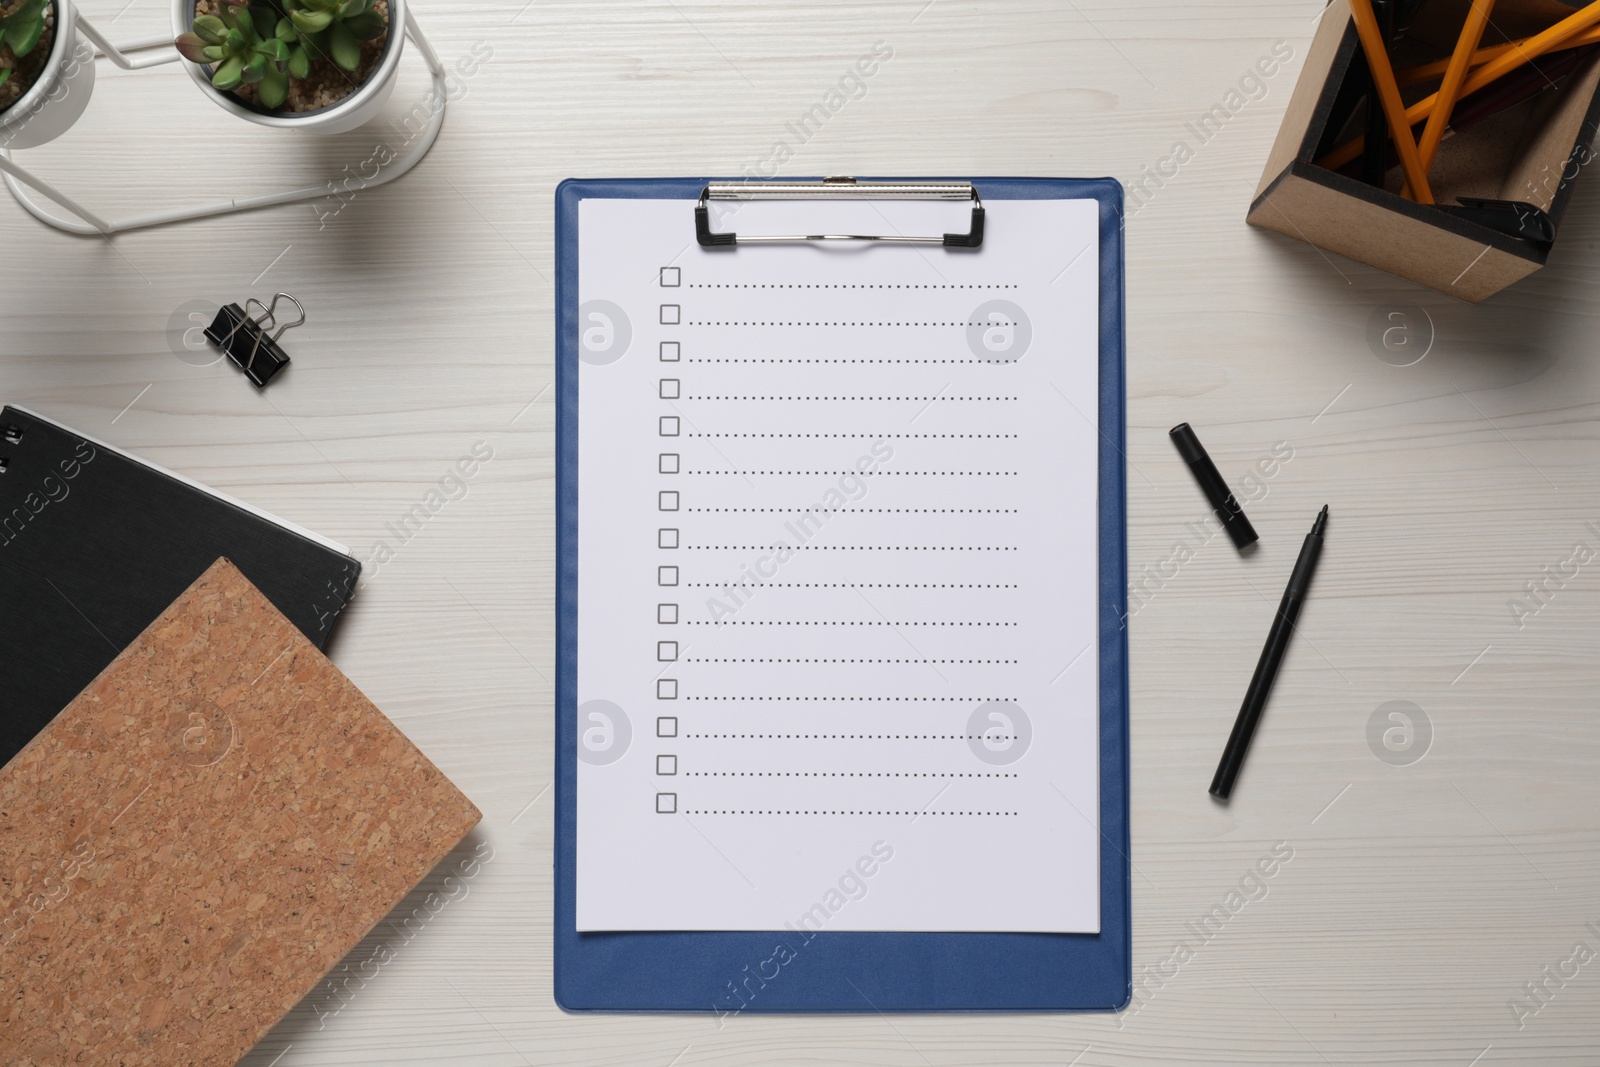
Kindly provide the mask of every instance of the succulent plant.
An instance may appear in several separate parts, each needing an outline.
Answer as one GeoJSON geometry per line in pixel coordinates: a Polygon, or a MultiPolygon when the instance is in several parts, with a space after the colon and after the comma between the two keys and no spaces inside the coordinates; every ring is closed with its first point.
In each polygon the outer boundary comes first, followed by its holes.
{"type": "MultiPolygon", "coordinates": [[[[346,72],[356,72],[362,61],[360,42],[378,38],[388,26],[385,16],[374,8],[374,0],[229,0],[218,0],[220,14],[196,16],[192,32],[177,37],[176,46],[185,57],[197,63],[214,65],[211,82],[219,90],[230,91],[242,85],[256,85],[259,102],[267,108],[281,107],[287,99],[290,82],[310,80],[315,62],[324,58],[346,72]]],[[[49,0],[26,0],[42,4],[49,0]]]]}
{"type": "Polygon", "coordinates": [[[358,68],[361,60],[359,41],[373,40],[385,30],[385,18],[373,8],[374,0],[287,0],[288,17],[301,39],[311,46],[313,52],[328,56],[341,69],[351,73],[358,68]]]}
{"type": "Polygon", "coordinates": [[[210,83],[219,90],[230,91],[244,84],[256,85],[260,102],[267,107],[279,107],[287,100],[289,79],[284,68],[289,58],[289,46],[275,36],[264,36],[257,30],[254,17],[245,3],[223,2],[220,15],[202,15],[195,18],[192,32],[181,35],[176,42],[179,51],[191,61],[215,64],[210,83]]]}
{"type": "MultiPolygon", "coordinates": [[[[22,0],[21,5],[13,12],[0,18],[0,44],[7,45],[15,58],[20,59],[31,53],[38,43],[44,27],[44,17],[50,0],[22,0]]],[[[12,68],[0,68],[0,85],[11,76],[12,68]]]]}
{"type": "Polygon", "coordinates": [[[283,41],[288,49],[287,72],[292,79],[302,81],[309,78],[312,59],[310,50],[318,47],[308,36],[300,32],[291,19],[286,16],[280,18],[276,24],[275,35],[279,40],[283,41]]]}

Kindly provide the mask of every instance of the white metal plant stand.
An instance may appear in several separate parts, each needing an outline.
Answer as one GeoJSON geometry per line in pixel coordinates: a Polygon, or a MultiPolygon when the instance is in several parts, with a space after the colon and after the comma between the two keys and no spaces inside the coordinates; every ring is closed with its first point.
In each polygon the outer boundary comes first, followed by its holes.
{"type": "MultiPolygon", "coordinates": [[[[330,194],[326,183],[178,208],[110,221],[86,208],[49,181],[34,174],[15,163],[10,150],[0,149],[0,177],[17,201],[38,219],[60,230],[83,235],[104,235],[320,198],[330,194]],[[69,218],[53,212],[24,187],[30,187],[77,218],[69,218]]],[[[367,189],[392,182],[410,171],[429,152],[442,127],[447,96],[446,70],[413,17],[406,22],[405,34],[420,52],[430,72],[436,97],[427,127],[405,150],[363,186],[367,189]]],[[[170,36],[152,37],[114,46],[81,14],[77,20],[78,29],[97,47],[97,58],[105,57],[124,70],[141,70],[181,60],[170,36]],[[129,54],[164,48],[160,53],[138,56],[129,54]]]]}

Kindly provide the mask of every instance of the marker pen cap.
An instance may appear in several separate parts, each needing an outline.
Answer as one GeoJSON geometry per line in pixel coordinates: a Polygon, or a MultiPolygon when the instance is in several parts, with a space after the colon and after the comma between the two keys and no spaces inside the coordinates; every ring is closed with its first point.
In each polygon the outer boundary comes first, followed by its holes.
{"type": "Polygon", "coordinates": [[[1188,423],[1180,423],[1168,433],[1199,484],[1217,517],[1237,548],[1243,548],[1257,541],[1258,535],[1197,437],[1188,423]]]}

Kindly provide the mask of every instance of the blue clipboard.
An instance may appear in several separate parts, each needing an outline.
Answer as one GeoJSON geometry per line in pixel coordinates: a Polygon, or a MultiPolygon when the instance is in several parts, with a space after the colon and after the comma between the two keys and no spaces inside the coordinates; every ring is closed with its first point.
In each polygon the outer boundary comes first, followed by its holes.
{"type": "Polygon", "coordinates": [[[822,932],[794,947],[781,975],[742,1009],[725,987],[773,958],[776,942],[795,939],[789,932],[576,932],[577,667],[576,614],[578,590],[579,202],[587,198],[684,199],[687,210],[711,179],[565,180],[556,191],[557,616],[554,994],[565,1011],[721,1013],[990,1012],[1115,1011],[1127,1006],[1131,995],[1131,949],[1126,542],[1123,193],[1114,179],[971,178],[984,200],[1092,199],[1098,201],[1100,230],[1099,485],[1101,931],[1097,934],[822,932]]]}

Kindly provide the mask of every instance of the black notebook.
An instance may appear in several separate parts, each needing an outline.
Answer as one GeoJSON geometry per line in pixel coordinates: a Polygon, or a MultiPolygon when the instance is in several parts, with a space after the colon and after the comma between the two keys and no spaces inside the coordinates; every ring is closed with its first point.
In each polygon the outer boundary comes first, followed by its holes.
{"type": "Polygon", "coordinates": [[[0,609],[5,615],[0,671],[0,766],[11,759],[219,557],[227,557],[313,643],[322,649],[355,588],[360,566],[344,547],[22,409],[7,405],[0,414],[0,609]]]}

